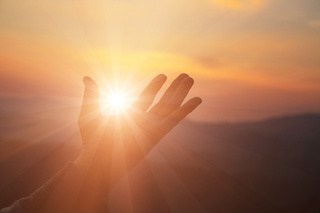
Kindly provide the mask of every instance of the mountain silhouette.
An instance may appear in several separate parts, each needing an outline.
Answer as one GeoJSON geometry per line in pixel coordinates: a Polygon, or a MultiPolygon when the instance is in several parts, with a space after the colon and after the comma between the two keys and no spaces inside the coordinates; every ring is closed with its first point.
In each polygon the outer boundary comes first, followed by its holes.
{"type": "MultiPolygon", "coordinates": [[[[111,212],[190,212],[320,212],[320,114],[306,114],[284,117],[255,122],[227,123],[204,123],[185,121],[171,133],[149,154],[146,160],[141,163],[113,189],[108,201],[111,212]]],[[[3,128],[0,138],[1,159],[0,164],[0,207],[6,206],[22,196],[27,195],[42,184],[63,166],[67,161],[74,159],[79,151],[80,138],[76,130],[76,123],[65,128],[61,128],[45,137],[31,138],[40,132],[24,134],[20,137],[11,138],[6,136],[9,132],[14,133],[16,128],[3,128]]],[[[56,121],[43,128],[48,131],[56,125],[61,127],[61,122],[56,121]]],[[[32,121],[41,126],[41,121],[28,117],[24,119],[25,124],[32,121]]]]}

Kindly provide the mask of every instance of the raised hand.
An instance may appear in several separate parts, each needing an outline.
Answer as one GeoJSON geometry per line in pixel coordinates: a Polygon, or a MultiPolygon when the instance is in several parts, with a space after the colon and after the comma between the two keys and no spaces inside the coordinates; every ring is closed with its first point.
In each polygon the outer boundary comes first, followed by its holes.
{"type": "Polygon", "coordinates": [[[99,90],[97,84],[89,77],[84,78],[85,89],[82,108],[79,118],[79,126],[83,141],[84,147],[83,151],[79,158],[76,162],[83,167],[97,167],[104,180],[108,181],[107,188],[111,187],[117,181],[130,169],[142,160],[157,143],[175,126],[201,103],[201,99],[197,97],[193,98],[182,104],[185,98],[189,92],[194,82],[187,74],[182,74],[177,77],[169,87],[157,103],[153,104],[155,97],[166,80],[166,76],[161,74],[154,78],[140,95],[127,112],[113,117],[105,117],[101,112],[99,108],[99,90]]]}
{"type": "Polygon", "coordinates": [[[129,110],[121,115],[110,117],[105,117],[101,112],[99,108],[99,90],[97,84],[89,77],[84,78],[85,89],[81,111],[79,118],[79,125],[83,143],[83,148],[81,153],[74,163],[69,164],[41,187],[35,191],[29,196],[19,200],[8,208],[4,209],[5,212],[20,212],[22,207],[26,212],[105,212],[105,198],[108,194],[112,186],[134,166],[144,158],[148,153],[169,131],[198,106],[201,102],[201,98],[192,98],[184,104],[182,104],[193,84],[193,79],[185,74],[181,74],[173,82],[158,102],[152,106],[155,97],[166,80],[166,76],[160,75],[153,79],[129,110]]]}

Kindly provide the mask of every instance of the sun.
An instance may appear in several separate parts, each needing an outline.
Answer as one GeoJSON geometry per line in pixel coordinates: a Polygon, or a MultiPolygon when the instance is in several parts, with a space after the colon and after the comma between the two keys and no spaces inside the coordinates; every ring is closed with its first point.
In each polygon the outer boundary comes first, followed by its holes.
{"type": "Polygon", "coordinates": [[[130,107],[131,103],[130,97],[125,93],[119,90],[112,90],[102,96],[100,103],[100,107],[101,107],[104,114],[115,115],[121,114],[125,112],[130,107]]]}

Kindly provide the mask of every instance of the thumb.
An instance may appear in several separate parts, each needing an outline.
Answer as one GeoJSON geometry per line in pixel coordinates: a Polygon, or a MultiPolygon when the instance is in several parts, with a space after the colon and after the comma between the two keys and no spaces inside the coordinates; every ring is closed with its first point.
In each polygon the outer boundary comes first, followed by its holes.
{"type": "Polygon", "coordinates": [[[83,78],[83,80],[85,87],[83,98],[82,106],[81,109],[80,116],[84,116],[93,113],[97,113],[100,111],[99,108],[99,89],[95,81],[91,78],[86,76],[86,77],[83,78]]]}

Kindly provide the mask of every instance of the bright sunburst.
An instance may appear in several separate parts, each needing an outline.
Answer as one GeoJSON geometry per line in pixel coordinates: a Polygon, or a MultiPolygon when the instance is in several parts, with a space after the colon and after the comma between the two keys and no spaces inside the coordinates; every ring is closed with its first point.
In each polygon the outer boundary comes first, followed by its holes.
{"type": "Polygon", "coordinates": [[[119,90],[112,90],[102,96],[101,99],[101,103],[100,101],[101,108],[104,113],[105,114],[109,114],[116,115],[122,113],[124,113],[130,106],[132,101],[131,101],[129,96],[126,93],[119,90]]]}

